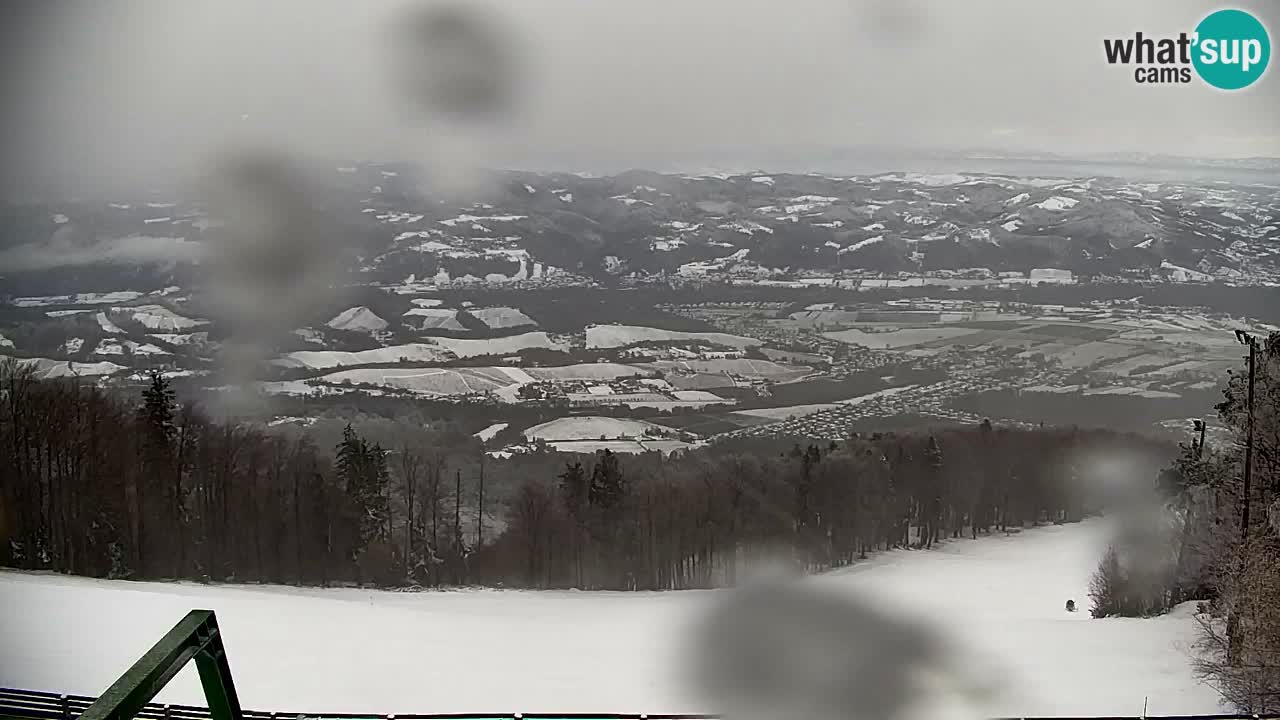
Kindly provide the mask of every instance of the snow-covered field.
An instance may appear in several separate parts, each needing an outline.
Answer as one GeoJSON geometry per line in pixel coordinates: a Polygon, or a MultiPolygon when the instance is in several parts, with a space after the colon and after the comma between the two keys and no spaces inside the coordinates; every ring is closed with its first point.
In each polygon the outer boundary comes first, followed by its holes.
{"type": "Polygon", "coordinates": [[[524,370],[537,381],[561,382],[596,380],[609,381],[627,377],[633,377],[648,374],[647,370],[641,367],[612,363],[582,363],[572,365],[548,367],[531,367],[524,370]]]}
{"type": "Polygon", "coordinates": [[[869,332],[859,329],[851,329],[826,333],[826,337],[848,344],[877,349],[893,349],[954,338],[977,333],[971,328],[938,326],[914,327],[882,332],[869,332]]]}
{"type": "MultiPolygon", "coordinates": [[[[243,707],[263,710],[353,712],[682,712],[715,710],[688,694],[681,681],[685,630],[725,592],[623,593],[480,591],[414,593],[118,582],[0,572],[0,685],[97,695],[190,608],[217,610],[243,707]]],[[[892,552],[811,581],[841,592],[859,593],[944,628],[984,677],[1003,680],[1008,691],[985,710],[989,716],[1141,714],[1145,697],[1149,714],[1206,713],[1218,710],[1215,692],[1193,679],[1186,651],[1195,629],[1187,606],[1160,618],[1091,620],[1085,611],[1068,615],[1062,607],[1068,597],[1087,607],[1086,583],[1098,556],[1104,526],[1098,522],[1028,530],[1019,536],[953,541],[933,551],[892,552]]],[[[188,666],[159,697],[160,701],[202,703],[197,674],[188,666]]]]}
{"type": "Polygon", "coordinates": [[[734,411],[733,414],[742,416],[762,418],[773,420],[784,420],[790,418],[798,418],[839,407],[839,403],[819,403],[815,404],[808,404],[734,411]]]}
{"type": "Polygon", "coordinates": [[[432,342],[445,348],[458,357],[470,357],[516,353],[528,349],[542,349],[563,351],[567,349],[566,343],[551,338],[547,333],[538,331],[491,339],[469,339],[433,338],[432,342]]]}
{"type": "Polygon", "coordinates": [[[527,326],[537,326],[537,322],[518,309],[507,307],[490,307],[469,310],[469,313],[490,328],[511,328],[527,326]]]}
{"type": "Polygon", "coordinates": [[[273,361],[277,365],[290,368],[323,369],[338,367],[374,364],[391,364],[399,362],[438,362],[448,359],[448,355],[443,349],[433,345],[414,343],[354,352],[328,351],[298,351],[289,353],[273,361]]]}
{"type": "Polygon", "coordinates": [[[166,332],[178,332],[183,331],[206,324],[208,321],[192,319],[179,315],[166,307],[159,305],[144,305],[140,306],[118,309],[122,314],[131,318],[151,330],[166,332]]]}
{"type": "Polygon", "coordinates": [[[13,305],[17,307],[35,307],[65,305],[97,305],[123,303],[142,297],[143,293],[132,291],[117,291],[104,293],[83,293],[72,295],[21,297],[13,299],[13,305]]]}
{"type": "Polygon", "coordinates": [[[532,332],[512,336],[490,339],[467,339],[433,338],[428,342],[391,346],[355,352],[325,351],[300,351],[288,353],[272,362],[283,367],[319,370],[338,367],[405,362],[440,362],[448,359],[489,355],[501,355],[534,348],[562,350],[566,347],[563,343],[553,340],[545,332],[532,332]]]}
{"type": "Polygon", "coordinates": [[[494,423],[479,431],[472,435],[487,443],[500,432],[508,427],[510,423],[494,423]]]}
{"type": "Polygon", "coordinates": [[[330,327],[339,330],[355,332],[375,332],[384,330],[388,327],[388,323],[365,306],[356,306],[348,309],[337,315],[326,324],[330,327]]]}
{"type": "Polygon", "coordinates": [[[684,361],[657,361],[646,365],[660,370],[666,374],[683,372],[688,373],[729,374],[742,377],[768,379],[775,382],[783,383],[797,380],[811,373],[813,368],[807,366],[780,364],[772,361],[739,358],[731,359],[696,360],[684,361]]]}
{"type": "Polygon", "coordinates": [[[407,311],[404,315],[413,318],[412,322],[421,330],[434,329],[457,331],[465,331],[466,327],[457,320],[457,310],[435,307],[415,307],[407,311]]]}
{"type": "Polygon", "coordinates": [[[711,344],[742,348],[760,346],[761,340],[717,332],[693,332],[673,331],[641,326],[613,325],[593,325],[586,328],[586,347],[591,348],[615,348],[645,342],[690,341],[703,341],[711,344]]]}
{"type": "Polygon", "coordinates": [[[44,358],[23,358],[18,360],[19,364],[33,368],[37,378],[48,379],[79,376],[85,377],[110,375],[125,369],[125,366],[106,361],[89,363],[75,362],[44,358]]]}
{"type": "Polygon", "coordinates": [[[1035,207],[1051,211],[1063,211],[1071,208],[1080,202],[1076,199],[1062,196],[1053,196],[1033,206],[1035,207]]]}
{"type": "Polygon", "coordinates": [[[649,434],[663,435],[672,434],[670,429],[647,421],[599,416],[562,417],[524,430],[525,437],[531,440],[538,439],[550,441],[589,440],[629,438],[642,438],[649,434]]]}
{"type": "Polygon", "coordinates": [[[547,445],[556,452],[586,454],[593,454],[606,449],[614,453],[633,454],[641,454],[649,452],[658,452],[666,455],[696,446],[695,444],[679,440],[647,439],[634,440],[618,439],[592,440],[583,440],[548,441],[547,445]]]}
{"type": "Polygon", "coordinates": [[[502,368],[429,368],[407,369],[358,369],[342,371],[321,376],[320,380],[332,384],[374,385],[402,390],[424,395],[458,396],[499,391],[508,386],[518,386],[518,381],[501,372],[502,368]]]}
{"type": "Polygon", "coordinates": [[[95,348],[92,354],[99,356],[122,356],[127,352],[140,356],[149,355],[169,355],[172,354],[150,343],[141,344],[131,340],[120,341],[114,338],[103,338],[95,348]]]}
{"type": "Polygon", "coordinates": [[[106,312],[98,312],[95,316],[96,321],[104,333],[111,334],[124,334],[124,331],[111,321],[106,312]]]}

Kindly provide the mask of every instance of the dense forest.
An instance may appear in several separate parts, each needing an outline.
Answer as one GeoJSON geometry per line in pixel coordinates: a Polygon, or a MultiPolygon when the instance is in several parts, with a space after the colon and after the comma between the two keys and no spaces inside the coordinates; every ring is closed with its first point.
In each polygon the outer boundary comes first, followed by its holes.
{"type": "Polygon", "coordinates": [[[11,361],[0,368],[0,562],[7,566],[115,578],[399,586],[486,585],[510,587],[608,589],[679,589],[732,584],[740,570],[755,562],[783,562],[810,571],[848,564],[879,548],[931,546],[942,538],[1015,530],[1029,523],[1074,521],[1102,507],[1108,482],[1153,477],[1176,449],[1138,436],[1070,428],[1023,431],[983,425],[909,434],[863,434],[820,446],[793,440],[724,442],[675,456],[564,455],[548,451],[503,460],[485,457],[479,445],[426,427],[389,447],[348,426],[334,442],[311,430],[213,420],[191,403],[179,404],[165,379],[157,375],[135,400],[74,379],[38,380],[11,361]],[[1127,457],[1127,466],[1097,459],[1127,457]]]}

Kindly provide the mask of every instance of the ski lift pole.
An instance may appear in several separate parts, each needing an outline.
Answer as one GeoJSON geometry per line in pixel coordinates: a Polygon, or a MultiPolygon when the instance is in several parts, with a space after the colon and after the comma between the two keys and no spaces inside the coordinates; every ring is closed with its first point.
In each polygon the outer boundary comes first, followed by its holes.
{"type": "Polygon", "coordinates": [[[214,612],[210,610],[192,610],[122,675],[80,716],[82,720],[132,720],[191,659],[195,661],[212,720],[244,720],[214,612]]]}

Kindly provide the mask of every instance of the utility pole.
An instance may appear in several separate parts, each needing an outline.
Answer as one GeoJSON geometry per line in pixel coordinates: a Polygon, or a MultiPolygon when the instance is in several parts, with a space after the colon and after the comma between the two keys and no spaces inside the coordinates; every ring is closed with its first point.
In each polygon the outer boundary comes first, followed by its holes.
{"type": "Polygon", "coordinates": [[[454,550],[456,554],[454,571],[455,575],[455,583],[461,583],[462,577],[464,553],[463,548],[463,540],[460,521],[461,495],[461,473],[460,468],[455,471],[455,513],[454,536],[454,550]]]}
{"type": "Polygon", "coordinates": [[[1258,351],[1258,341],[1256,337],[1242,330],[1236,330],[1237,341],[1249,347],[1248,367],[1246,445],[1245,452],[1243,478],[1243,506],[1241,512],[1241,531],[1242,543],[1247,542],[1249,534],[1251,494],[1251,483],[1255,421],[1254,404],[1256,369],[1256,358],[1258,351]]]}
{"type": "Polygon", "coordinates": [[[461,556],[461,550],[462,540],[460,519],[461,497],[461,474],[459,467],[455,474],[455,521],[454,530],[456,550],[461,556]]]}
{"type": "Polygon", "coordinates": [[[484,499],[484,485],[485,453],[482,446],[479,461],[479,483],[478,498],[477,527],[477,538],[476,547],[479,548],[483,543],[483,521],[484,499]]]}

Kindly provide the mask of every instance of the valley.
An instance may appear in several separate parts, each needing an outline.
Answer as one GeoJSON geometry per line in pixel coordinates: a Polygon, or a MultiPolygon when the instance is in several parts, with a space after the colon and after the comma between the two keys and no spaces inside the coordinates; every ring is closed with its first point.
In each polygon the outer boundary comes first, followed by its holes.
{"type": "Polygon", "coordinates": [[[1280,324],[1280,197],[1266,184],[904,173],[848,177],[764,173],[676,175],[635,171],[609,176],[499,172],[467,203],[434,196],[407,167],[365,164],[316,177],[329,203],[324,216],[340,233],[337,282],[289,311],[290,324],[244,338],[198,258],[219,239],[226,222],[197,201],[161,197],[11,206],[3,256],[12,260],[0,276],[0,350],[46,377],[79,376],[110,387],[132,388],[161,372],[189,397],[213,400],[233,387],[255,400],[238,410],[270,423],[313,413],[349,414],[375,398],[385,412],[412,407],[460,419],[472,434],[501,422],[511,426],[485,440],[496,455],[534,452],[545,442],[558,449],[669,452],[727,438],[796,436],[836,440],[862,430],[999,422],[1012,425],[1099,424],[1134,431],[1178,434],[1217,401],[1224,372],[1240,358],[1231,333],[1240,326],[1263,332],[1280,324]],[[128,246],[128,264],[105,252],[86,265],[84,252],[128,246]],[[57,240],[35,248],[18,240],[45,233],[57,240]],[[587,438],[575,424],[609,429],[587,438]],[[571,424],[529,432],[559,418],[571,424]],[[235,352],[237,375],[223,372],[235,352]]]}

